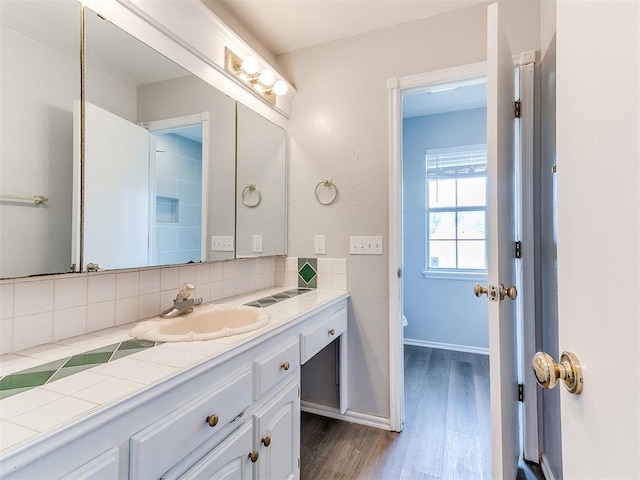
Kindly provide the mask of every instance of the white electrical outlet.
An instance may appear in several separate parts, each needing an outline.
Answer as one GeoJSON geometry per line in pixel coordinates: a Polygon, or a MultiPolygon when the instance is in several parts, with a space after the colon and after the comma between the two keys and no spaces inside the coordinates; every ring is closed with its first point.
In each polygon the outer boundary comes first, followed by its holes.
{"type": "Polygon", "coordinates": [[[219,236],[213,235],[215,236],[211,236],[211,251],[227,251],[234,252],[234,236],[219,236]]]}
{"type": "Polygon", "coordinates": [[[326,236],[324,235],[315,235],[314,242],[314,254],[322,255],[326,254],[326,236]]]}
{"type": "Polygon", "coordinates": [[[382,236],[350,236],[349,245],[349,253],[353,255],[382,255],[382,236]]]}
{"type": "Polygon", "coordinates": [[[253,235],[252,240],[252,252],[255,253],[262,253],[263,251],[263,236],[261,235],[253,235]]]}

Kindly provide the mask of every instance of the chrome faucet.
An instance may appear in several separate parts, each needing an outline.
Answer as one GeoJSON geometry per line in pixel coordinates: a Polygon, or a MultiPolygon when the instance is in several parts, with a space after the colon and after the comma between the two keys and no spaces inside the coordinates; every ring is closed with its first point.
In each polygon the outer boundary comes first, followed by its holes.
{"type": "Polygon", "coordinates": [[[172,306],[165,310],[160,315],[161,318],[171,318],[190,313],[194,310],[194,306],[200,305],[203,301],[202,298],[189,298],[195,287],[192,283],[187,282],[182,285],[176,297],[172,306]]]}

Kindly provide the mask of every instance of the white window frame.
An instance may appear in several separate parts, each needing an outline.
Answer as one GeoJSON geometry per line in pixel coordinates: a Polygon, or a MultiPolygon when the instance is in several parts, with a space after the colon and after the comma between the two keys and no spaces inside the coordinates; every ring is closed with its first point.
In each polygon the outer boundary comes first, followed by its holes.
{"type": "MultiPolygon", "coordinates": [[[[451,147],[428,149],[425,153],[425,266],[423,272],[423,276],[427,278],[443,278],[450,279],[454,277],[470,279],[482,279],[487,277],[487,269],[443,268],[434,268],[430,266],[430,229],[429,212],[452,212],[477,211],[481,210],[485,212],[485,265],[487,258],[486,229],[487,222],[486,213],[487,211],[486,198],[483,206],[461,207],[457,206],[451,207],[443,207],[429,208],[429,178],[428,174],[429,162],[429,158],[438,155],[443,155],[462,154],[469,153],[469,159],[460,161],[459,166],[467,165],[474,159],[475,152],[482,151],[481,157],[486,160],[486,152],[487,146],[485,142],[482,144],[474,144],[451,147]]],[[[444,175],[440,178],[461,178],[460,174],[448,176],[444,175]]],[[[486,173],[475,175],[478,177],[487,177],[486,173]]],[[[456,233],[455,240],[457,253],[457,245],[459,240],[456,233]]],[[[458,261],[456,254],[456,265],[458,261]]]]}

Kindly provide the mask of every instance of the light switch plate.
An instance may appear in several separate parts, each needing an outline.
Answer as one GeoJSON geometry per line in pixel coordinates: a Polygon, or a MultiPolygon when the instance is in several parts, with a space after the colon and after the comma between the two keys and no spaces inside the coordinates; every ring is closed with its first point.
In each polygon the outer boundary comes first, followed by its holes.
{"type": "Polygon", "coordinates": [[[349,251],[351,255],[382,255],[382,236],[350,236],[349,251]]]}
{"type": "Polygon", "coordinates": [[[234,252],[234,236],[219,236],[213,235],[215,236],[211,236],[211,251],[219,251],[234,252]]]}
{"type": "Polygon", "coordinates": [[[314,254],[322,255],[326,254],[326,236],[324,235],[315,235],[314,242],[314,254]]]}
{"type": "Polygon", "coordinates": [[[252,252],[255,253],[262,253],[263,251],[263,236],[261,235],[253,235],[252,240],[252,252]]]}

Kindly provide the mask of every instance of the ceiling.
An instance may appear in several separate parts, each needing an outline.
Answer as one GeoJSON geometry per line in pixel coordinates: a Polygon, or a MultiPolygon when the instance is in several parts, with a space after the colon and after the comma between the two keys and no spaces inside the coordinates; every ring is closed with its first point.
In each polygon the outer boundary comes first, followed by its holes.
{"type": "Polygon", "coordinates": [[[441,85],[436,89],[413,92],[403,94],[402,101],[403,118],[406,118],[467,110],[486,107],[486,81],[481,80],[476,83],[460,85],[453,84],[441,85]],[[445,89],[448,87],[452,89],[445,89]]]}
{"type": "Polygon", "coordinates": [[[259,40],[274,54],[278,55],[308,47],[411,21],[479,3],[483,3],[487,0],[218,0],[228,10],[259,40]]]}

